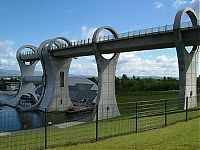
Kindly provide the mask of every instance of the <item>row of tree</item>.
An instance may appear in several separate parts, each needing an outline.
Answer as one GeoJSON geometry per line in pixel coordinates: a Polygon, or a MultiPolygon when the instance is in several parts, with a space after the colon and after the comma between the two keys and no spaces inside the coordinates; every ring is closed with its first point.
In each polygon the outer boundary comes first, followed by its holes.
{"type": "MultiPolygon", "coordinates": [[[[115,77],[115,84],[116,92],[119,93],[129,93],[141,91],[163,91],[174,90],[178,90],[179,88],[179,83],[178,79],[171,77],[165,77],[157,79],[153,78],[142,78],[138,76],[137,77],[135,76],[129,77],[125,74],[123,74],[122,77],[115,77]]],[[[12,78],[9,80],[4,80],[2,77],[0,80],[0,90],[4,90],[6,87],[6,82],[20,82],[20,79],[16,78],[12,78]]],[[[96,83],[98,86],[98,82],[97,78],[93,77],[91,78],[87,78],[89,79],[96,83]]],[[[197,78],[197,88],[200,88],[200,76],[198,77],[197,78]]]]}
{"type": "MultiPolygon", "coordinates": [[[[129,93],[141,91],[164,91],[175,90],[179,90],[179,80],[175,78],[171,77],[167,77],[159,78],[158,79],[149,77],[150,78],[144,78],[133,76],[134,77],[129,77],[125,74],[123,74],[122,77],[115,77],[115,81],[116,91],[118,93],[129,93]]],[[[200,76],[198,77],[197,78],[197,88],[200,88],[200,76]]],[[[98,84],[97,78],[93,77],[92,78],[88,78],[91,80],[97,84],[98,84]]]]}
{"type": "Polygon", "coordinates": [[[132,78],[128,78],[126,74],[123,74],[121,78],[117,77],[116,77],[115,81],[116,80],[115,84],[116,88],[116,92],[119,93],[129,93],[141,91],[163,91],[174,90],[178,90],[179,88],[179,81],[175,78],[169,77],[165,77],[160,79],[150,78],[142,78],[134,76],[132,78]]]}
{"type": "Polygon", "coordinates": [[[18,78],[14,77],[9,79],[6,79],[2,77],[1,79],[0,77],[0,90],[6,90],[6,86],[8,82],[20,82],[20,77],[18,78]]]}

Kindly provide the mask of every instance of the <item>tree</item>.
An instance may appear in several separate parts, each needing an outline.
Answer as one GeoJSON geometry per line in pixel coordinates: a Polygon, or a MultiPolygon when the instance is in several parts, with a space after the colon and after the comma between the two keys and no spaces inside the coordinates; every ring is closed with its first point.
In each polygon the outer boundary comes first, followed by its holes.
{"type": "Polygon", "coordinates": [[[128,78],[126,74],[123,74],[121,80],[128,80],[128,78]]]}
{"type": "Polygon", "coordinates": [[[132,78],[134,81],[136,78],[136,76],[134,74],[132,78]]]}

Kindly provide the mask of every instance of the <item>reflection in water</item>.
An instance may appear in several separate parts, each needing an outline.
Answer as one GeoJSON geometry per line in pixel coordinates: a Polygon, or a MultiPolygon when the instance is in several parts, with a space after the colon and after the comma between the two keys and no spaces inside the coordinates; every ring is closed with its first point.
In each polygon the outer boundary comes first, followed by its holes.
{"type": "MultiPolygon", "coordinates": [[[[32,129],[37,128],[44,127],[44,112],[37,111],[27,112],[22,112],[18,111],[14,108],[13,108],[6,106],[0,106],[0,132],[14,131],[32,129]]],[[[91,119],[92,115],[90,114],[79,114],[71,116],[67,116],[66,117],[65,112],[60,112],[54,113],[56,112],[52,113],[47,113],[47,119],[49,123],[50,121],[53,125],[55,124],[64,123],[62,122],[80,121],[85,122],[91,119]]],[[[14,98],[13,96],[4,95],[0,94],[0,99],[7,100],[14,98]]]]}
{"type": "MultiPolygon", "coordinates": [[[[38,128],[44,125],[43,121],[42,113],[40,112],[19,112],[14,108],[13,108],[6,106],[1,106],[0,109],[0,132],[13,131],[29,129],[38,128]]],[[[9,100],[13,98],[13,96],[4,95],[0,94],[0,99],[7,100],[9,100]]]]}
{"type": "Polygon", "coordinates": [[[16,112],[18,113],[18,117],[20,120],[20,129],[24,130],[29,129],[38,128],[43,126],[42,121],[43,123],[42,118],[43,118],[41,113],[37,112],[16,112]]]}
{"type": "Polygon", "coordinates": [[[0,132],[5,131],[21,130],[20,129],[20,122],[18,114],[15,109],[11,108],[7,106],[3,106],[2,108],[1,106],[0,115],[0,132]]]}

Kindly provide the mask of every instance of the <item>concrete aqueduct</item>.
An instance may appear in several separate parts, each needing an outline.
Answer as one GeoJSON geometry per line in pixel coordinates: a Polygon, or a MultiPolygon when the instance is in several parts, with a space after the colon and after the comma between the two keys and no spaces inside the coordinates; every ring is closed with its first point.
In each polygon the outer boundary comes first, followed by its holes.
{"type": "MultiPolygon", "coordinates": [[[[187,98],[189,101],[189,107],[195,107],[197,104],[196,78],[197,74],[198,52],[198,45],[200,45],[200,28],[196,14],[191,8],[186,8],[178,11],[175,18],[173,26],[167,26],[142,30],[135,32],[127,32],[129,33],[118,34],[112,27],[108,26],[101,27],[96,30],[92,38],[92,42],[90,39],[79,42],[70,42],[67,38],[59,37],[44,41],[40,44],[39,48],[31,45],[26,45],[19,48],[16,55],[21,71],[21,87],[17,96],[12,100],[8,102],[0,101],[1,104],[16,107],[23,111],[38,110],[43,110],[48,109],[48,111],[58,110],[62,111],[73,104],[72,103],[69,94],[67,81],[68,77],[69,68],[73,57],[78,57],[82,56],[95,55],[98,72],[98,79],[99,81],[96,105],[99,105],[99,111],[106,112],[102,110],[109,108],[110,117],[116,116],[120,115],[117,105],[115,93],[115,74],[116,66],[120,53],[121,52],[149,50],[168,48],[172,47],[176,47],[179,67],[179,77],[180,81],[179,90],[180,88],[179,97],[180,106],[183,110],[185,104],[180,103],[186,101],[187,98]],[[36,99],[36,103],[28,107],[24,107],[20,105],[20,99],[24,94],[28,94],[36,99]],[[43,72],[43,76],[34,76],[34,71],[36,64],[41,61],[43,72]],[[35,95],[34,83],[43,86],[43,93],[39,96],[35,95]],[[103,40],[99,37],[99,33],[104,29],[109,31],[112,33],[112,37],[104,37],[103,40]],[[186,13],[192,22],[187,23],[186,27],[182,27],[182,16],[186,13]],[[109,53],[114,53],[113,57],[109,59],[106,59],[101,55],[109,53]],[[194,46],[189,54],[184,46],[194,46]],[[22,53],[23,49],[31,49],[32,53],[22,53]]],[[[101,114],[100,118],[104,118],[106,114],[100,113],[101,114]]]]}

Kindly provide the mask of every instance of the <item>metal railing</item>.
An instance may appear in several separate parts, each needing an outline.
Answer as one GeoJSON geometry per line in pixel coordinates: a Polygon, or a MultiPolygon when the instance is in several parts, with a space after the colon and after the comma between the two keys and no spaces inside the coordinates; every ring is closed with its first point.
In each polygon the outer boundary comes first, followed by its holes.
{"type": "MultiPolygon", "coordinates": [[[[199,107],[195,108],[189,108],[188,98],[186,101],[186,109],[178,109],[180,105],[178,102],[177,98],[167,99],[146,101],[142,101],[123,103],[118,103],[118,106],[114,105],[109,105],[113,110],[108,109],[108,105],[95,106],[93,109],[93,116],[91,113],[83,112],[69,113],[71,112],[39,112],[35,111],[40,117],[40,124],[34,127],[30,127],[31,122],[29,113],[19,113],[21,120],[17,120],[19,123],[21,129],[17,131],[11,131],[16,124],[16,119],[10,111],[0,111],[0,149],[4,150],[5,149],[21,149],[19,150],[28,149],[46,149],[51,147],[55,147],[65,145],[71,145],[88,142],[93,142],[114,136],[133,133],[141,132],[141,131],[164,127],[181,121],[187,121],[190,119],[200,117],[200,111],[199,107]],[[101,118],[103,114],[104,118],[102,120],[101,118]],[[120,113],[118,115],[118,108],[120,113]],[[9,119],[4,119],[7,117],[9,119]]],[[[35,115],[34,118],[38,118],[35,115]]]]}
{"type": "MultiPolygon", "coordinates": [[[[117,40],[120,40],[132,38],[143,36],[151,35],[161,33],[169,32],[173,31],[173,24],[169,25],[167,25],[155,27],[138,30],[131,31],[120,33],[119,32],[118,37],[119,38],[115,39],[113,35],[107,35],[98,37],[97,42],[99,43],[103,42],[107,42],[117,40]]],[[[90,38],[86,39],[80,40],[72,42],[71,41],[71,45],[65,44],[61,44],[59,47],[55,46],[46,46],[42,49],[49,50],[54,50],[65,49],[73,47],[84,46],[92,44],[92,39],[90,38]]],[[[187,22],[183,22],[181,25],[182,30],[186,29],[199,28],[200,26],[200,20],[198,20],[198,26],[196,27],[193,26],[191,21],[187,22]]],[[[37,52],[29,51],[30,52],[25,52],[20,55],[28,56],[33,55],[37,55],[37,52]]]]}
{"type": "MultiPolygon", "coordinates": [[[[97,42],[106,42],[115,40],[119,40],[130,38],[138,37],[143,36],[154,34],[160,33],[173,31],[173,24],[169,25],[167,25],[155,27],[149,28],[138,30],[131,31],[120,33],[118,34],[118,38],[116,39],[113,35],[101,36],[97,39],[97,42]]],[[[75,47],[88,45],[92,43],[92,39],[90,38],[86,39],[77,41],[71,42],[71,46],[70,46],[66,44],[61,45],[60,49],[58,46],[45,47],[45,49],[50,50],[66,49],[67,48],[75,47]]],[[[181,28],[184,30],[185,29],[196,28],[195,26],[194,28],[191,21],[188,22],[184,22],[181,24],[181,28]]],[[[198,27],[197,25],[198,29],[200,25],[200,20],[198,20],[198,27]]]]}

